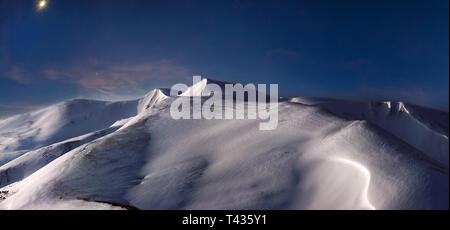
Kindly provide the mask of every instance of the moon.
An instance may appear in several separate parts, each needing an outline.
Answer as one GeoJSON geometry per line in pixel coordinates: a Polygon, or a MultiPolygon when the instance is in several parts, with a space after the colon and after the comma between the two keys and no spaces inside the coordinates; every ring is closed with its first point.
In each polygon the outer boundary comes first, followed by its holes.
{"type": "Polygon", "coordinates": [[[38,3],[38,8],[41,9],[45,8],[47,4],[47,0],[40,0],[38,3]]]}

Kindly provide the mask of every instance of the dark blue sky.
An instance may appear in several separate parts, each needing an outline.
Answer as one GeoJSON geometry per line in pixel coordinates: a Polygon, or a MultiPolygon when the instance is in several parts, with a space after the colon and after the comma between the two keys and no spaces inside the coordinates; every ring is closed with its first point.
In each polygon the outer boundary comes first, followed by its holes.
{"type": "Polygon", "coordinates": [[[36,108],[70,98],[81,97],[116,100],[138,96],[155,87],[168,86],[180,82],[189,83],[193,74],[219,79],[244,83],[279,83],[280,94],[291,96],[322,96],[402,100],[448,111],[449,79],[449,1],[250,1],[198,1],[68,0],[49,0],[47,8],[40,10],[36,9],[37,2],[33,0],[0,0],[0,116],[36,108]]]}

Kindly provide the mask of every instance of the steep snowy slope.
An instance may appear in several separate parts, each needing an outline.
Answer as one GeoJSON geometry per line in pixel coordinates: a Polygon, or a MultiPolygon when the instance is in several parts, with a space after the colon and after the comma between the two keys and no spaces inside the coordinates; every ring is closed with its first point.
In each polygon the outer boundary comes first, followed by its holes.
{"type": "MultiPolygon", "coordinates": [[[[403,112],[400,104],[392,105],[387,112],[372,103],[351,104],[354,102],[298,98],[279,103],[279,121],[277,130],[259,131],[260,120],[174,120],[169,113],[171,103],[176,97],[169,97],[168,90],[154,89],[143,98],[133,102],[129,112],[102,127],[103,131],[85,130],[85,135],[33,150],[0,167],[0,178],[9,178],[0,180],[0,209],[119,209],[131,206],[141,209],[448,209],[448,139],[440,140],[439,136],[448,137],[448,115],[406,105],[403,112]],[[416,127],[413,119],[421,122],[416,127]],[[409,118],[405,114],[414,114],[409,118]]],[[[7,124],[3,120],[1,132],[8,132],[7,124]]],[[[249,107],[256,105],[246,102],[249,107]]]]}
{"type": "Polygon", "coordinates": [[[308,98],[292,98],[291,102],[301,103],[321,107],[334,114],[349,120],[366,120],[378,126],[410,144],[430,157],[444,164],[448,167],[449,161],[448,120],[449,118],[448,113],[407,104],[400,102],[393,102],[389,101],[381,102],[368,102],[348,101],[328,99],[308,98]]]}
{"type": "Polygon", "coordinates": [[[38,170],[57,158],[73,149],[81,145],[113,132],[121,126],[114,126],[109,128],[91,133],[85,135],[47,146],[29,152],[1,166],[0,167],[0,187],[8,185],[21,180],[38,170]]]}
{"type": "Polygon", "coordinates": [[[76,99],[65,102],[34,112],[16,116],[0,121],[0,165],[1,165],[30,150],[41,147],[98,130],[105,129],[118,120],[136,115],[137,111],[138,100],[121,102],[108,102],[76,99]]]}

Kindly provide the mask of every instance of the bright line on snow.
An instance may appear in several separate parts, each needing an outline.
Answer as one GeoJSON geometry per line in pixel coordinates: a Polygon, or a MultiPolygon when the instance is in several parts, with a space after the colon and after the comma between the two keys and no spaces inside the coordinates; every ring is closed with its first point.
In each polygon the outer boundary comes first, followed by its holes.
{"type": "Polygon", "coordinates": [[[369,207],[370,209],[375,210],[377,209],[370,203],[370,202],[368,198],[368,191],[370,183],[371,177],[370,171],[364,166],[361,164],[357,162],[342,158],[336,158],[335,160],[339,162],[341,162],[353,166],[361,171],[366,177],[367,178],[366,183],[362,192],[362,197],[369,207]]]}

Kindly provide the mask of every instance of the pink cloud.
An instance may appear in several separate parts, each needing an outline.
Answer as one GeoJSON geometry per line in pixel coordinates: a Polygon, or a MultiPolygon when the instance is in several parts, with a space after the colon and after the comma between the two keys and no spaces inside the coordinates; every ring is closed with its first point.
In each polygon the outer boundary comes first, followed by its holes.
{"type": "Polygon", "coordinates": [[[146,81],[151,80],[163,80],[185,78],[189,77],[190,70],[187,68],[173,63],[167,60],[163,60],[136,64],[122,64],[108,65],[92,58],[86,65],[78,65],[65,70],[61,69],[51,68],[45,69],[42,73],[47,79],[64,81],[76,84],[85,89],[106,90],[111,90],[131,88],[139,88],[140,85],[146,81]]]}
{"type": "Polygon", "coordinates": [[[29,73],[23,68],[19,67],[15,65],[14,65],[10,67],[0,75],[4,76],[4,77],[22,84],[27,84],[30,82],[26,77],[26,75],[29,73]]]}
{"type": "Polygon", "coordinates": [[[0,104],[0,107],[10,109],[27,109],[25,110],[38,109],[42,108],[45,106],[35,105],[31,105],[23,103],[12,103],[8,104],[0,104]]]}

